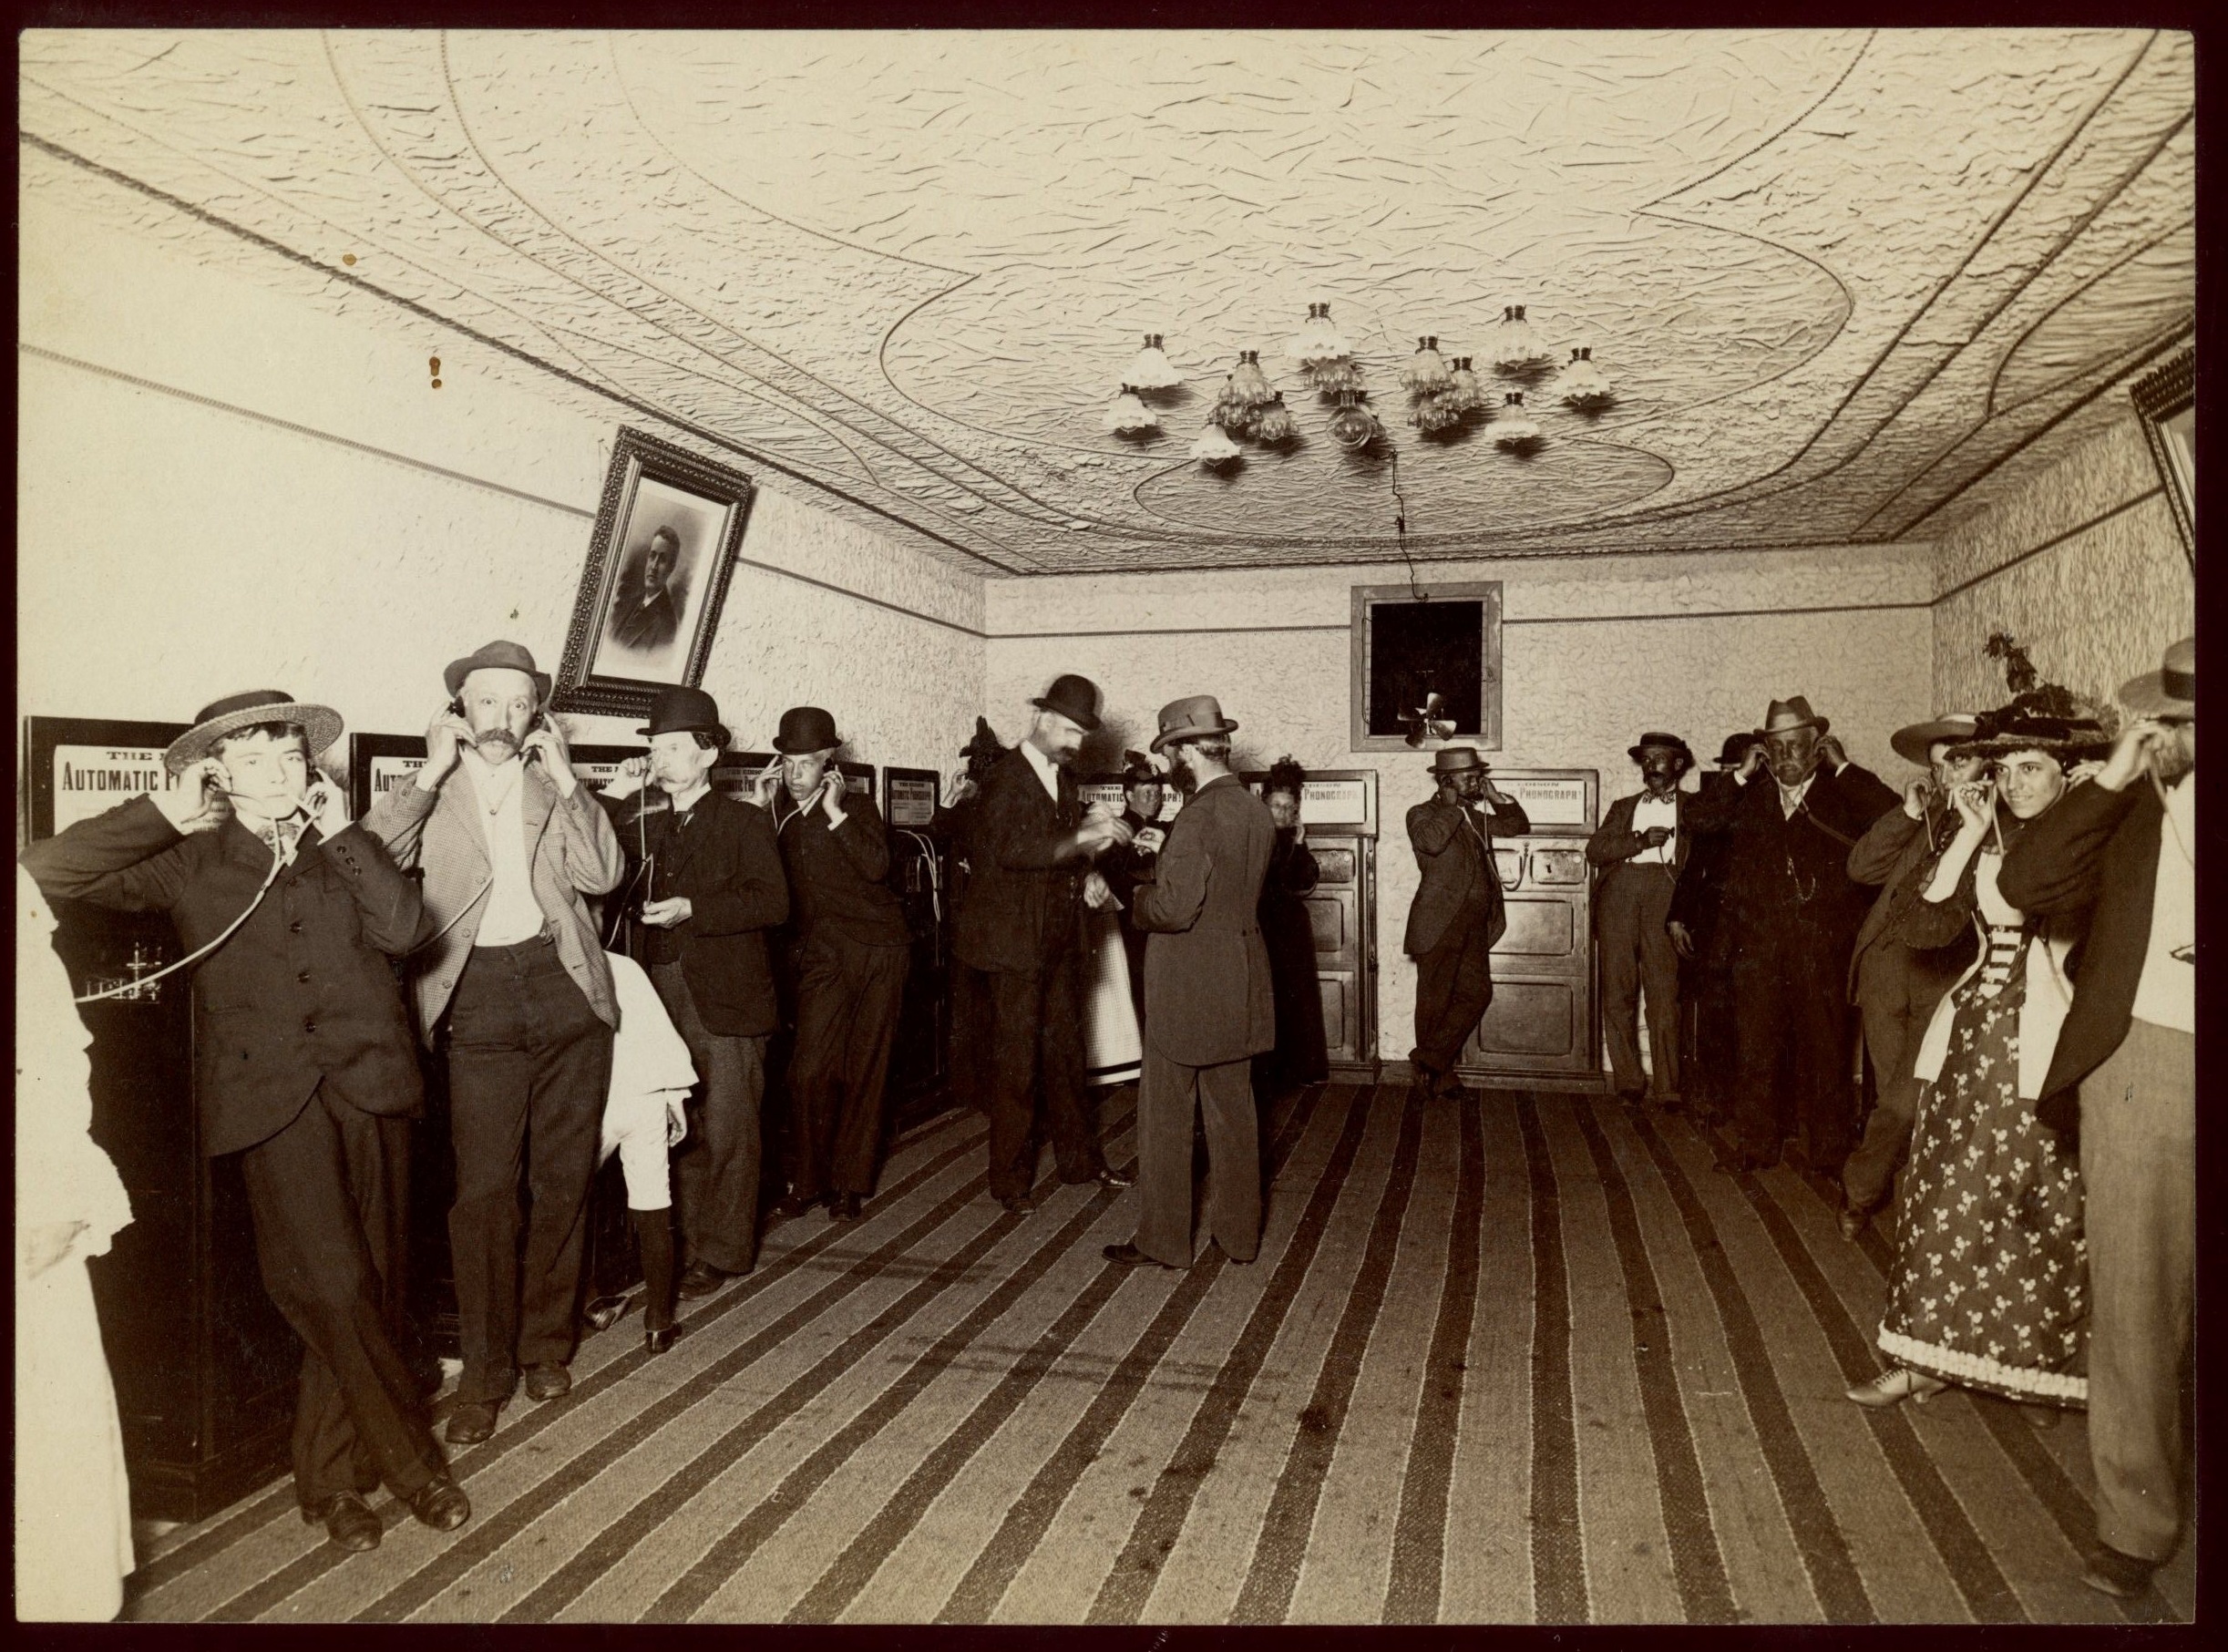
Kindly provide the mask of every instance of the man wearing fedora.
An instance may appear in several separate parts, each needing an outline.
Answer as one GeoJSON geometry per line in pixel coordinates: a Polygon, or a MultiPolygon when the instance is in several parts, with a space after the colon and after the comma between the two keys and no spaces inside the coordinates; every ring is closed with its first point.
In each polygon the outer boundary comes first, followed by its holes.
{"type": "Polygon", "coordinates": [[[1258,923],[1257,906],[1277,838],[1268,809],[1229,770],[1231,722],[1213,696],[1182,698],[1162,708],[1152,749],[1166,753],[1186,799],[1154,863],[1132,888],[1136,925],[1148,935],[1144,1064],[1138,1099],[1139,1211],[1135,1240],[1104,1250],[1112,1262],[1186,1267],[1194,1261],[1192,1154],[1195,1118],[1202,1123],[1209,1158],[1204,1215],[1207,1230],[1233,1263],[1250,1263],[1258,1251],[1261,1204],[1258,1126],[1251,1085],[1251,1057],[1276,1047],[1275,1004],[1269,957],[1258,923]]]}
{"type": "Polygon", "coordinates": [[[1642,772],[1643,790],[1615,801],[1587,844],[1586,857],[1600,873],[1596,907],[1605,1020],[1615,1090],[1628,1102],[1648,1092],[1658,1105],[1677,1106],[1680,1098],[1679,959],[1668,929],[1672,896],[1692,837],[1679,829],[1686,801],[1679,782],[1695,762],[1684,740],[1673,734],[1644,733],[1627,753],[1642,772]],[[1639,1000],[1645,993],[1653,1084],[1641,1069],[1638,1044],[1639,1000]]]}
{"type": "Polygon", "coordinates": [[[1870,772],[1850,762],[1822,718],[1800,695],[1772,703],[1739,770],[1730,796],[1696,797],[1688,813],[1693,831],[1728,833],[1721,919],[1730,959],[1739,1046],[1734,1098],[1738,1147],[1727,1165],[1757,1168],[1777,1163],[1792,1124],[1812,1169],[1838,1174],[1855,1131],[1846,984],[1853,939],[1864,916],[1864,890],[1847,877],[1848,855],[1875,819],[1897,805],[1897,795],[1870,772]]]}
{"type": "Polygon", "coordinates": [[[448,664],[443,680],[451,697],[426,728],[426,759],[412,784],[394,786],[375,804],[364,822],[406,867],[419,867],[435,936],[412,959],[421,1037],[447,1055],[457,1188],[448,1220],[465,1365],[446,1438],[461,1445],[488,1439],[524,1367],[528,1395],[539,1401],[569,1391],[587,1219],[618,1014],[614,987],[588,900],[619,885],[625,864],[611,822],[573,772],[564,739],[545,712],[551,683],[521,644],[498,641],[448,664]],[[523,1259],[518,1246],[521,1165],[532,1195],[523,1259]]]}
{"type": "MultiPolygon", "coordinates": [[[[1698,834],[1689,830],[1686,853],[1668,909],[1666,928],[1679,959],[1683,1036],[1681,1064],[1682,1106],[1706,1124],[1715,1124],[1729,1114],[1738,1046],[1732,1002],[1730,956],[1720,915],[1728,841],[1724,833],[1698,834]]],[[[1754,742],[1753,732],[1744,730],[1727,736],[1685,813],[1690,828],[1694,803],[1708,798],[1722,803],[1738,794],[1735,775],[1754,742]]]]}
{"type": "Polygon", "coordinates": [[[1014,1212],[1032,1208],[1040,1103],[1063,1182],[1126,1186],[1129,1180],[1108,1168],[1083,1101],[1082,880],[1093,859],[1109,846],[1129,842],[1129,829],[1116,817],[1083,812],[1071,766],[1084,735],[1099,728],[1099,691],[1087,678],[1064,673],[1039,699],[1029,734],[986,771],[968,833],[969,882],[955,926],[954,956],[973,977],[964,985],[988,1010],[989,1187],[992,1195],[1014,1212]]]}
{"type": "Polygon", "coordinates": [[[1846,870],[1852,881],[1880,889],[1855,937],[1847,980],[1849,994],[1859,1009],[1865,1050],[1874,1070],[1875,1102],[1859,1142],[1843,1165],[1841,1230],[1853,1243],[1871,1215],[1884,1202],[1909,1145],[1921,1083],[1914,1072],[1919,1045],[1939,1000],[1969,965],[1977,940],[1967,929],[1956,944],[1933,950],[1914,949],[1894,939],[1889,924],[1898,890],[1956,836],[1959,816],[1948,802],[1951,786],[1983,777],[1986,758],[1948,756],[1954,745],[1973,738],[1977,723],[1970,713],[1954,713],[1899,729],[1890,739],[1898,755],[1927,771],[1905,786],[1903,806],[1882,815],[1850,852],[1846,870]]]}
{"type": "Polygon", "coordinates": [[[796,911],[796,1041],[788,1069],[787,1214],[797,1215],[826,1200],[836,1220],[856,1220],[873,1185],[881,1135],[886,1083],[910,958],[910,933],[899,898],[887,881],[891,864],[885,826],[871,795],[850,793],[835,756],[843,741],[828,711],[806,705],[784,712],[774,744],[781,758],[764,784],[796,911]]]}
{"type": "Polygon", "coordinates": [[[1405,824],[1422,876],[1407,919],[1403,949],[1417,962],[1416,1047],[1412,1052],[1412,1091],[1418,1096],[1460,1092],[1456,1068],[1464,1044],[1488,1008],[1493,995],[1490,952],[1506,928],[1504,901],[1491,846],[1492,834],[1522,835],[1530,829],[1522,805],[1492,784],[1489,766],[1474,746],[1446,746],[1434,754],[1431,771],[1437,782],[1436,795],[1409,809],[1405,824]],[[1482,799],[1489,805],[1484,819],[1475,805],[1482,799]]]}
{"type": "Polygon", "coordinates": [[[682,1298],[709,1294],[726,1277],[749,1272],[756,1258],[767,1045],[780,1021],[765,934],[789,918],[793,898],[767,814],[714,788],[710,776],[730,738],[714,696],[696,687],[671,687],[654,696],[648,726],[648,775],[671,805],[646,816],[628,842],[641,906],[631,915],[630,944],[694,1060],[700,1101],[697,1121],[673,1160],[683,1265],[675,1289],[682,1298]]]}
{"type": "Polygon", "coordinates": [[[2182,1537],[2190,1442],[2189,1390],[2195,1240],[2195,641],[2184,638],[2167,650],[2161,670],[2126,682],[2118,696],[2130,716],[2100,773],[2075,786],[2009,845],[1997,882],[2004,898],[2032,917],[2089,913],[2085,941],[2073,969],[2074,993],[2036,1110],[2043,1124],[2079,1133],[2089,1279],[2089,1433],[2095,1476],[2099,1544],[2083,1580],[2114,1597],[2139,1595],[2182,1537]]]}
{"type": "Polygon", "coordinates": [[[169,914],[190,958],[206,951],[191,976],[200,1144],[208,1156],[239,1154],[266,1289],[304,1345],[292,1447],[296,1494],[305,1521],[323,1524],[333,1543],[355,1552],[377,1546],[383,1524],[364,1501],[384,1481],[425,1524],[450,1531],[468,1518],[469,1503],[449,1475],[423,1414],[421,1390],[389,1333],[406,1231],[409,1120],[422,1112],[423,1092],[407,1012],[391,962],[423,942],[428,928],[420,892],[371,834],[349,820],[343,790],[312,768],[313,757],[339,739],[343,722],[331,709],[263,690],[214,703],[165,754],[172,787],[121,805],[25,850],[21,860],[47,896],[169,914]]]}

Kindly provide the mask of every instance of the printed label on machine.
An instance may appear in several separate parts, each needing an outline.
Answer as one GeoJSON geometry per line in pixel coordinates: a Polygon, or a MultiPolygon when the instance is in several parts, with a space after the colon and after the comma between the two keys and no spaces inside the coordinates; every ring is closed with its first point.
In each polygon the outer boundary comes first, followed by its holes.
{"type": "Polygon", "coordinates": [[[163,747],[119,747],[57,744],[54,750],[54,830],[57,833],[84,819],[90,818],[136,796],[168,791],[175,785],[163,763],[163,747]]]}

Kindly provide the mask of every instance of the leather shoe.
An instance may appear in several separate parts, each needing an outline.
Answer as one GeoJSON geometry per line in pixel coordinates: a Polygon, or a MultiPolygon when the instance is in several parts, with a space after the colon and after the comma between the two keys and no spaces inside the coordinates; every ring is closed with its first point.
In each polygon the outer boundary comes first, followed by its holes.
{"type": "Polygon", "coordinates": [[[823,1196],[792,1194],[785,1196],[773,1206],[770,1214],[777,1220],[788,1220],[803,1216],[820,1206],[824,1201],[823,1196]]]}
{"type": "Polygon", "coordinates": [[[383,1534],[383,1524],[358,1493],[345,1490],[302,1510],[304,1524],[323,1524],[331,1542],[340,1548],[354,1553],[369,1552],[378,1547],[383,1534]]]}
{"type": "Polygon", "coordinates": [[[2141,1595],[2151,1583],[2157,1565],[2100,1544],[2091,1555],[2081,1578],[2086,1586],[2117,1599],[2128,1599],[2141,1595]]]}
{"type": "Polygon", "coordinates": [[[449,1474],[442,1472],[436,1474],[406,1500],[411,1513],[420,1523],[436,1531],[451,1531],[463,1524],[471,1515],[470,1504],[465,1493],[449,1474]]]}
{"type": "Polygon", "coordinates": [[[1009,1213],[1016,1215],[1028,1215],[1036,1209],[1035,1199],[1025,1194],[1012,1196],[1001,1196],[999,1202],[1009,1213]]]}
{"type": "Polygon", "coordinates": [[[500,1402],[460,1402],[453,1409],[446,1424],[445,1437],[448,1443],[455,1445],[475,1444],[488,1440],[495,1431],[500,1402]]]}
{"type": "Polygon", "coordinates": [[[1165,1267],[1169,1266],[1148,1255],[1131,1243],[1106,1246],[1103,1253],[1107,1261],[1124,1266],[1133,1267],[1147,1265],[1165,1267]]]}
{"type": "Polygon", "coordinates": [[[724,1272],[699,1260],[689,1264],[679,1277],[676,1288],[678,1296],[685,1300],[706,1296],[719,1289],[728,1277],[724,1272]]]}
{"type": "Polygon", "coordinates": [[[682,1322],[676,1321],[666,1326],[653,1329],[645,1327],[644,1344],[647,1354],[651,1356],[660,1355],[670,1349],[677,1339],[684,1334],[685,1327],[682,1322]]]}
{"type": "Polygon", "coordinates": [[[607,1329],[623,1317],[629,1306],[629,1298],[623,1295],[597,1297],[588,1302],[583,1310],[583,1319],[593,1330],[600,1331],[607,1329]]]}
{"type": "Polygon", "coordinates": [[[856,1193],[846,1193],[837,1197],[830,1206],[830,1216],[835,1222],[848,1223],[858,1221],[862,1214],[862,1196],[856,1193]]]}
{"type": "Polygon", "coordinates": [[[1103,1166],[1096,1174],[1095,1179],[1099,1185],[1107,1189],[1119,1192],[1135,1185],[1135,1177],[1117,1171],[1109,1166],[1103,1166]]]}
{"type": "Polygon", "coordinates": [[[1869,1221],[1868,1213],[1844,1203],[1838,1215],[1838,1224],[1841,1236],[1844,1240],[1853,1244],[1859,1241],[1869,1221]]]}
{"type": "Polygon", "coordinates": [[[523,1383],[527,1396],[537,1402],[560,1398],[570,1390],[571,1380],[569,1369],[563,1364],[541,1363],[527,1366],[523,1383]]]}

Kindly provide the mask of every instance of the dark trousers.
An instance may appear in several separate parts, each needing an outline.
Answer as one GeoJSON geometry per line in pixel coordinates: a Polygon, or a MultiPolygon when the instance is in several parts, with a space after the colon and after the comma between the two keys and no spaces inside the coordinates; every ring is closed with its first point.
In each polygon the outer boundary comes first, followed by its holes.
{"type": "Polygon", "coordinates": [[[1858,960],[1857,990],[1864,1046],[1874,1073],[1875,1103],[1859,1142],[1842,1169],[1845,1197],[1851,1208],[1868,1212],[1883,1204],[1908,1150],[1921,1084],[1914,1071],[1919,1046],[1936,1006],[1956,975],[1927,965],[1924,955],[1893,943],[1877,943],[1858,960]]]}
{"type": "Polygon", "coordinates": [[[788,1074],[793,1122],[786,1144],[791,1196],[812,1199],[832,1193],[871,1194],[881,1134],[886,1083],[910,957],[906,947],[868,947],[837,936],[814,936],[800,948],[796,1042],[788,1074]]]}
{"type": "Polygon", "coordinates": [[[1084,1103],[1079,957],[1073,947],[1059,949],[1039,972],[962,970],[978,975],[988,1011],[987,1110],[990,1121],[988,1180],[991,1195],[1003,1199],[1024,1196],[1034,1182],[1040,1116],[1053,1146],[1061,1179],[1072,1183],[1090,1180],[1104,1165],[1084,1103]]]}
{"type": "Polygon", "coordinates": [[[1203,1127],[1208,1153],[1208,1175],[1203,1213],[1206,1230],[1233,1261],[1248,1262],[1258,1254],[1261,1219],[1261,1166],[1250,1058],[1201,1068],[1176,1063],[1148,1046],[1145,1052],[1136,1115],[1139,1155],[1136,1247],[1169,1267],[1189,1267],[1193,1261],[1193,1152],[1195,1118],[1203,1127]]]}
{"type": "Polygon", "coordinates": [[[1679,1050],[1679,1002],[1678,956],[1665,927],[1675,881],[1669,867],[1626,862],[1611,867],[1598,888],[1597,913],[1599,937],[1604,1022],[1615,1088],[1623,1094],[1648,1089],[1658,1101],[1680,1095],[1682,1085],[1679,1050]],[[1642,989],[1645,992],[1649,1053],[1653,1065],[1652,1085],[1642,1069],[1638,1040],[1642,989]]]}
{"type": "Polygon", "coordinates": [[[589,1200],[611,1068],[613,1037],[565,969],[554,940],[546,937],[516,946],[475,948],[450,1002],[447,1036],[457,1188],[449,1226],[464,1361],[458,1400],[486,1404],[508,1398],[520,1364],[566,1363],[575,1346],[589,1200]],[[520,1261],[518,1180],[524,1164],[530,1200],[524,1258],[520,1261]]]}
{"type": "Polygon", "coordinates": [[[1829,1175],[1839,1172],[1853,1136],[1854,1097],[1851,1077],[1850,1011],[1845,1000],[1846,952],[1828,953],[1822,948],[1755,946],[1744,949],[1736,959],[1732,976],[1739,1045],[1735,1094],[1737,1133],[1743,1151],[1766,1162],[1776,1160],[1788,1135],[1797,1136],[1811,1167],[1829,1175]]]}
{"type": "Polygon", "coordinates": [[[1731,970],[1690,960],[1684,968],[1681,982],[1683,1018],[1687,1041],[1681,1059],[1682,1098],[1692,1112],[1707,1120],[1730,1116],[1733,1113],[1739,1049],[1731,970]]]}
{"type": "Polygon", "coordinates": [[[390,1335],[388,1292],[400,1285],[397,1258],[405,1240],[409,1121],[374,1115],[328,1098],[321,1086],[289,1126],[243,1153],[241,1160],[266,1289],[304,1346],[292,1446],[297,1497],[307,1508],[345,1490],[372,1491],[382,1482],[405,1497],[424,1485],[444,1464],[424,1417],[419,1386],[390,1335]]]}
{"type": "Polygon", "coordinates": [[[1411,1059],[1414,1067],[1433,1077],[1449,1072],[1459,1062],[1463,1049],[1490,1004],[1493,990],[1486,924],[1483,916],[1449,932],[1437,948],[1417,959],[1418,980],[1415,1017],[1416,1044],[1411,1059]]]}
{"type": "Polygon", "coordinates": [[[652,967],[652,984],[692,1054],[699,1079],[696,1106],[688,1135],[673,1154],[672,1166],[682,1235],[683,1267],[699,1261],[727,1274],[747,1273],[755,1263],[763,1158],[762,1112],[765,1088],[767,1036],[714,1035],[703,1024],[678,962],[652,967]]]}

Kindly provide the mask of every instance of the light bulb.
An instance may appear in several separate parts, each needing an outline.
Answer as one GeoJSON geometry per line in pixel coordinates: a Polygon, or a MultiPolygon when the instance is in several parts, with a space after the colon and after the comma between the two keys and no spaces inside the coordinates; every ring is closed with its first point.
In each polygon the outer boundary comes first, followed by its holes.
{"type": "Polygon", "coordinates": [[[1419,337],[1416,352],[1400,372],[1400,383],[1413,395],[1434,395],[1447,388],[1451,375],[1443,358],[1438,354],[1436,336],[1419,337]]]}
{"type": "Polygon", "coordinates": [[[1450,383],[1447,394],[1453,397],[1458,411],[1466,414],[1484,405],[1484,393],[1472,367],[1472,356],[1457,357],[1450,375],[1450,383]]]}
{"type": "Polygon", "coordinates": [[[1340,406],[1330,419],[1330,431],[1334,438],[1350,450],[1358,450],[1368,446],[1379,435],[1379,427],[1374,416],[1356,403],[1353,391],[1341,392],[1340,406]]]}
{"type": "Polygon", "coordinates": [[[1292,439],[1298,432],[1292,415],[1284,404],[1282,395],[1279,391],[1273,394],[1271,401],[1261,412],[1256,432],[1257,439],[1266,445],[1280,445],[1292,439]]]}

